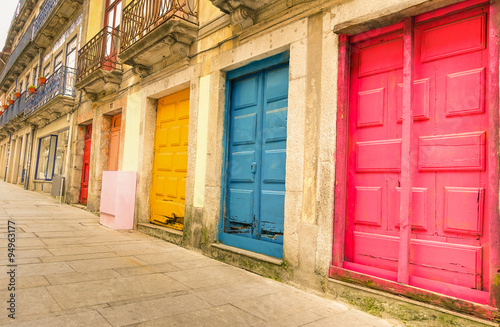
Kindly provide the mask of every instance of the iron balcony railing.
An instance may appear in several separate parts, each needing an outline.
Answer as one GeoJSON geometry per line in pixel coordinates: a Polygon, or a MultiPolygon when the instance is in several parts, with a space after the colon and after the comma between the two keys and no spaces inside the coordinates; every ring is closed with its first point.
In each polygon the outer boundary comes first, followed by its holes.
{"type": "Polygon", "coordinates": [[[32,36],[34,38],[37,34],[43,24],[54,8],[60,0],[46,0],[42,5],[40,8],[40,11],[38,15],[34,20],[33,25],[33,32],[32,36]]]}
{"type": "Polygon", "coordinates": [[[120,51],[124,51],[138,41],[143,38],[166,21],[174,19],[188,21],[193,23],[197,22],[198,13],[195,4],[198,2],[195,0],[134,0],[123,9],[121,28],[121,46],[120,51]]]}
{"type": "Polygon", "coordinates": [[[39,86],[36,90],[34,94],[28,95],[26,102],[25,116],[29,116],[54,98],[59,95],[75,98],[76,94],[74,86],[76,75],[76,70],[73,68],[62,66],[47,79],[45,84],[39,86]]]}
{"type": "Polygon", "coordinates": [[[14,50],[12,51],[10,56],[5,66],[0,75],[0,82],[2,82],[10,70],[17,60],[19,56],[26,47],[32,40],[32,36],[33,24],[30,24],[30,25],[21,38],[14,50]]]}
{"type": "MultiPolygon", "coordinates": [[[[63,0],[46,0],[41,7],[38,15],[32,22],[21,38],[15,48],[12,52],[5,66],[0,75],[0,83],[2,83],[12,67],[16,62],[18,58],[22,52],[35,37],[40,31],[41,27],[52,11],[56,6],[59,1],[65,1],[63,0]]],[[[17,14],[24,4],[26,0],[21,0],[19,3],[18,10],[17,14]]],[[[15,15],[13,21],[16,17],[15,15]]]]}
{"type": "Polygon", "coordinates": [[[99,69],[112,70],[117,69],[117,52],[119,40],[119,35],[118,30],[108,26],[106,26],[81,48],[78,53],[77,74],[76,81],[77,83],[94,72],[99,69]]]}
{"type": "Polygon", "coordinates": [[[19,114],[25,111],[26,107],[27,92],[23,92],[20,97],[21,98],[16,99],[14,103],[10,106],[7,109],[0,117],[0,127],[11,120],[19,114]]]}

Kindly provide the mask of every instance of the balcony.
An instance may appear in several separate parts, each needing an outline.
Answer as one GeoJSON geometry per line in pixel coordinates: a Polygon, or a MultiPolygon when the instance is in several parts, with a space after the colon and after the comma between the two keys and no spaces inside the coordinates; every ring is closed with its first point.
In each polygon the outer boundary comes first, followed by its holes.
{"type": "Polygon", "coordinates": [[[134,66],[136,72],[149,72],[153,65],[162,61],[166,66],[189,55],[189,47],[197,37],[198,29],[197,0],[134,0],[123,9],[121,28],[121,48],[118,56],[123,63],[134,66]]]}
{"type": "Polygon", "coordinates": [[[79,50],[76,81],[76,88],[84,90],[89,98],[94,99],[101,93],[117,92],[121,80],[122,74],[121,67],[117,62],[116,51],[119,41],[119,35],[116,29],[107,26],[103,29],[79,50]]]}
{"type": "Polygon", "coordinates": [[[26,99],[26,108],[24,111],[24,117],[32,124],[42,126],[51,121],[69,112],[73,107],[76,94],[74,86],[76,77],[76,70],[73,68],[62,66],[53,74],[47,78],[46,83],[38,87],[34,94],[28,95],[26,99]]]}
{"type": "Polygon", "coordinates": [[[24,113],[26,106],[27,92],[23,92],[20,98],[16,99],[14,103],[8,107],[0,117],[0,140],[9,134],[8,133],[19,129],[25,125],[24,118],[24,113]]]}
{"type": "Polygon", "coordinates": [[[66,25],[72,16],[80,10],[82,6],[83,0],[46,0],[41,7],[38,16],[34,19],[33,26],[33,41],[39,48],[46,48],[54,41],[54,37],[60,33],[62,27],[66,25]]]}
{"type": "MultiPolygon", "coordinates": [[[[53,42],[54,38],[66,24],[72,16],[80,10],[82,6],[83,0],[46,0],[42,5],[39,13],[26,30],[15,47],[0,75],[0,90],[6,92],[14,82],[17,76],[23,72],[26,67],[38,53],[38,48],[46,48],[53,42]]],[[[19,14],[20,18],[13,21],[16,25],[12,27],[12,31],[10,31],[7,42],[12,42],[12,34],[18,26],[20,22],[25,22],[32,9],[34,1],[29,1],[26,5],[21,1],[20,6],[21,10],[19,14]]]]}
{"type": "Polygon", "coordinates": [[[30,63],[37,53],[37,50],[32,41],[33,24],[31,24],[24,33],[21,37],[16,47],[11,53],[9,58],[5,66],[0,75],[0,91],[6,92],[15,81],[16,77],[23,72],[27,65],[30,63]]]}
{"type": "Polygon", "coordinates": [[[35,0],[20,0],[17,8],[12,19],[9,29],[9,32],[6,39],[4,49],[11,49],[14,40],[16,36],[22,29],[25,25],[29,18],[34,8],[37,1],[35,0]]]}

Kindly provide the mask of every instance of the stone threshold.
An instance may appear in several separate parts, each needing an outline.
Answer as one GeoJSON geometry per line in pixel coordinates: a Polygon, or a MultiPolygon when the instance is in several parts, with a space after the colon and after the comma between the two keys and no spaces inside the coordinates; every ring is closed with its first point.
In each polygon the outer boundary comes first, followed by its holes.
{"type": "Polygon", "coordinates": [[[444,327],[453,326],[482,327],[499,326],[498,323],[474,317],[422,302],[417,301],[385,292],[331,278],[328,278],[324,292],[331,297],[348,303],[358,309],[383,318],[384,319],[396,319],[402,321],[407,325],[418,327],[431,326],[440,326],[444,327]]]}
{"type": "Polygon", "coordinates": [[[151,236],[159,238],[177,245],[181,245],[183,237],[183,232],[181,231],[166,227],[149,223],[137,223],[137,230],[151,236]]]}
{"type": "Polygon", "coordinates": [[[221,250],[230,252],[236,254],[241,255],[269,263],[280,266],[283,265],[283,260],[258,253],[238,248],[226,245],[219,243],[212,243],[211,246],[221,250]]]}

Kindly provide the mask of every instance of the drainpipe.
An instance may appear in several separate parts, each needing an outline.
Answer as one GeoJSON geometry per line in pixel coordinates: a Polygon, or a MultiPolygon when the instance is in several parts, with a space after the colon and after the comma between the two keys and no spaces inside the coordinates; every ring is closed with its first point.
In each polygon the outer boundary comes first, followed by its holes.
{"type": "Polygon", "coordinates": [[[25,165],[25,170],[26,172],[24,182],[24,189],[28,191],[29,186],[30,168],[31,157],[32,153],[33,143],[34,134],[36,127],[35,125],[32,125],[27,144],[28,145],[27,158],[25,165]]]}
{"type": "Polygon", "coordinates": [[[7,148],[6,165],[4,179],[4,183],[6,180],[8,167],[10,151],[11,142],[12,134],[13,133],[9,132],[9,140],[7,148]]]}

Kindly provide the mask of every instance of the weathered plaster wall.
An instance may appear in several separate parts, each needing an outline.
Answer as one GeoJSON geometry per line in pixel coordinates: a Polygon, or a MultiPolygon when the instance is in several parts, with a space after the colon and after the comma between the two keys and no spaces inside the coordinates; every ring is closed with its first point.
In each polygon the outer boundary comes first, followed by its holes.
{"type": "Polygon", "coordinates": [[[105,0],[89,0],[89,13],[87,19],[86,41],[82,44],[84,44],[94,37],[103,27],[104,9],[104,4],[105,0]]]}
{"type": "Polygon", "coordinates": [[[141,91],[137,91],[130,94],[127,99],[127,109],[125,117],[126,121],[131,123],[125,124],[123,136],[124,141],[122,165],[121,171],[137,171],[138,167],[139,147],[139,137],[140,123],[141,103],[141,91]]]}
{"type": "Polygon", "coordinates": [[[196,159],[195,177],[193,205],[195,207],[203,207],[204,205],[205,184],[207,165],[206,167],[207,144],[207,140],[206,136],[208,132],[208,117],[210,93],[210,75],[207,75],[200,78],[199,104],[198,111],[197,140],[197,146],[195,155],[196,159]]]}

